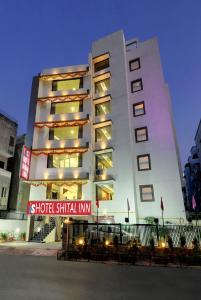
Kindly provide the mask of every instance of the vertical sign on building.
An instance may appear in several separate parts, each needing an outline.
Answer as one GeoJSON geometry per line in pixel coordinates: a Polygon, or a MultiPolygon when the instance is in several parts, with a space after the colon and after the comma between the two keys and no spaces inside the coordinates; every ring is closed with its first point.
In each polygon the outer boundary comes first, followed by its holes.
{"type": "Polygon", "coordinates": [[[22,152],[21,168],[20,173],[20,178],[26,180],[30,179],[29,178],[30,165],[31,159],[31,150],[25,146],[24,145],[22,152]]]}

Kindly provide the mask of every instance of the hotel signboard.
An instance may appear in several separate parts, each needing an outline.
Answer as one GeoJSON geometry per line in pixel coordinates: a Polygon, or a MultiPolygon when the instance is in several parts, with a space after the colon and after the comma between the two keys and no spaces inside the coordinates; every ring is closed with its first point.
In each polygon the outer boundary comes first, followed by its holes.
{"type": "Polygon", "coordinates": [[[49,200],[47,201],[29,201],[28,203],[27,210],[27,214],[30,215],[51,215],[78,216],[84,216],[91,215],[91,201],[79,201],[74,200],[70,201],[61,201],[49,200]]]}
{"type": "Polygon", "coordinates": [[[31,151],[28,147],[24,146],[22,152],[21,166],[20,173],[20,178],[26,180],[30,179],[29,178],[29,175],[31,159],[31,151]]]}

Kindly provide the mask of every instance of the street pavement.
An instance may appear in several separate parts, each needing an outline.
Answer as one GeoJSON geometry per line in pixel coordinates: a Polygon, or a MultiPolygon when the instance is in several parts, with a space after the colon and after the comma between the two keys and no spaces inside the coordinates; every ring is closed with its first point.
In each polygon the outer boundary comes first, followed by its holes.
{"type": "Polygon", "coordinates": [[[0,300],[9,300],[13,299],[18,300],[77,300],[136,300],[147,299],[156,300],[193,299],[195,298],[200,299],[200,284],[201,268],[179,268],[157,267],[145,267],[125,265],[97,263],[57,261],[55,257],[32,256],[24,255],[14,255],[0,254],[0,300]]]}

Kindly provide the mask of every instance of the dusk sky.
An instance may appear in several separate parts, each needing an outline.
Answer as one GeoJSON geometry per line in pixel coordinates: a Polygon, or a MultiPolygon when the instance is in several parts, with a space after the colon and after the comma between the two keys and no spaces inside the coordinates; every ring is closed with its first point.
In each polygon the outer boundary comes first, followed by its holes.
{"type": "Polygon", "coordinates": [[[165,78],[169,86],[172,99],[174,118],[182,161],[184,163],[194,142],[194,137],[201,115],[201,0],[195,0],[104,0],[73,0],[1,0],[0,13],[0,64],[1,68],[0,77],[0,87],[1,91],[0,104],[0,109],[16,119],[19,125],[18,134],[26,132],[26,126],[32,77],[45,68],[81,64],[87,64],[88,55],[92,42],[122,28],[126,39],[137,37],[142,41],[156,36],[159,42],[165,78]]]}

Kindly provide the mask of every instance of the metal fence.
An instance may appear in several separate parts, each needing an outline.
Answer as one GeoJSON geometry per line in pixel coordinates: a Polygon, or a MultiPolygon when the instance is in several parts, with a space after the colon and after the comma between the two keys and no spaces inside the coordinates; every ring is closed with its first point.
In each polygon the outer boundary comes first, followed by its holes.
{"type": "Polygon", "coordinates": [[[150,243],[150,239],[153,238],[156,246],[161,240],[167,240],[168,236],[172,238],[174,248],[180,246],[180,240],[181,236],[185,238],[187,247],[190,247],[194,238],[196,238],[199,242],[201,239],[201,226],[189,225],[167,225],[163,226],[161,225],[139,224],[128,225],[122,224],[115,224],[101,223],[97,224],[93,223],[73,223],[65,224],[64,222],[63,231],[63,238],[64,244],[68,239],[68,243],[70,244],[82,238],[89,244],[95,240],[101,240],[105,239],[111,242],[118,239],[118,244],[126,244],[131,241],[136,240],[140,245],[144,246],[148,246],[150,243]]]}

